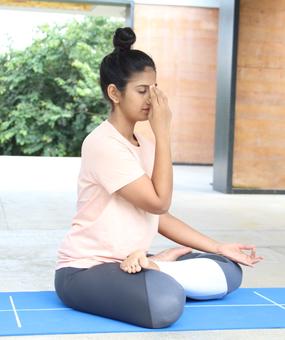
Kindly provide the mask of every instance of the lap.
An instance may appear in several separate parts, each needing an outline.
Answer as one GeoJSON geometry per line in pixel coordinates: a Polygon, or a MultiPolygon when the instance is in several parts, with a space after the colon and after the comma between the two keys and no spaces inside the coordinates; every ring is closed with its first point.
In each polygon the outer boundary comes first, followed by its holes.
{"type": "Polygon", "coordinates": [[[129,274],[122,271],[119,267],[119,263],[107,263],[86,269],[62,268],[56,272],[55,285],[57,293],[64,303],[72,308],[82,311],[128,322],[147,327],[158,328],[167,326],[179,317],[183,310],[185,299],[185,295],[183,287],[175,280],[164,273],[154,270],[144,270],[135,274],[129,274]]]}
{"type": "MultiPolygon", "coordinates": [[[[135,274],[130,274],[121,270],[118,263],[105,263],[86,269],[81,269],[68,267],[57,270],[55,278],[55,287],[58,295],[65,304],[70,307],[81,311],[127,322],[144,327],[155,328],[160,328],[168,326],[172,323],[177,320],[183,311],[185,299],[185,292],[183,287],[175,278],[175,277],[159,271],[148,269],[135,274]]],[[[208,259],[217,263],[223,271],[227,282],[227,294],[240,286],[242,273],[239,265],[220,255],[208,253],[189,253],[178,258],[177,261],[192,259],[208,259]]],[[[188,276],[190,280],[186,282],[191,284],[191,275],[188,276]]],[[[211,285],[211,279],[206,281],[211,285]]],[[[212,296],[206,295],[209,299],[212,296]]],[[[197,287],[202,286],[197,283],[197,287]]]]}

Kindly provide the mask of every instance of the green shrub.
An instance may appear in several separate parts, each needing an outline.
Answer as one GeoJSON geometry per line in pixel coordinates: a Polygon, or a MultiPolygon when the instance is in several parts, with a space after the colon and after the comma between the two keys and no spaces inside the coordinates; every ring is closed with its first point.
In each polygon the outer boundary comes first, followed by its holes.
{"type": "Polygon", "coordinates": [[[116,28],[122,26],[123,22],[100,17],[87,16],[83,22],[74,21],[66,25],[49,27],[45,25],[40,28],[41,36],[35,39],[32,44],[24,50],[19,51],[11,49],[8,53],[0,55],[0,154],[7,155],[75,156],[79,156],[82,142],[85,136],[97,126],[107,117],[109,107],[102,95],[99,83],[99,66],[103,57],[112,50],[112,37],[116,28]]]}

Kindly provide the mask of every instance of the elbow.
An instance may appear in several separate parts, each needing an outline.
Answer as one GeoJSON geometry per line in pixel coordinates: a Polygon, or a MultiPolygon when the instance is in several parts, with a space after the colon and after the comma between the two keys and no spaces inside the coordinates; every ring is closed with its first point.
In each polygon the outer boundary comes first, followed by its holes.
{"type": "Polygon", "coordinates": [[[157,213],[157,215],[162,215],[167,213],[169,209],[160,209],[157,213]]]}
{"type": "Polygon", "coordinates": [[[170,207],[170,203],[172,202],[163,203],[161,202],[160,204],[155,207],[154,208],[152,212],[154,214],[161,215],[167,213],[170,207]]]}
{"type": "Polygon", "coordinates": [[[153,214],[158,215],[162,215],[168,212],[168,209],[154,209],[151,211],[149,211],[153,214]]]}
{"type": "Polygon", "coordinates": [[[160,215],[167,213],[170,207],[170,203],[169,205],[162,206],[158,213],[160,215]]]}

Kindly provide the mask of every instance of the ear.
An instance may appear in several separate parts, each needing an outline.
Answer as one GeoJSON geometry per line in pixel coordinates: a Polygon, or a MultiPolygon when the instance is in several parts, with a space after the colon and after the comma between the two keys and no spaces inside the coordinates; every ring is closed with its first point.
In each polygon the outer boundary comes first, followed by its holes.
{"type": "Polygon", "coordinates": [[[120,92],[117,88],[116,85],[113,84],[109,84],[107,88],[107,92],[109,97],[112,101],[114,104],[118,104],[120,101],[120,92]]]}

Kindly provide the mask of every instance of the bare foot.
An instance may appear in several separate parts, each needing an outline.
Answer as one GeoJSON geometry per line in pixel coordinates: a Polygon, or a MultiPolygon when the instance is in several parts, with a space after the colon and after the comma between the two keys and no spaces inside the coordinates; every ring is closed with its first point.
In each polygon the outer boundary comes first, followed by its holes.
{"type": "Polygon", "coordinates": [[[139,259],[140,266],[145,269],[149,269],[160,270],[160,269],[157,264],[150,260],[145,256],[139,259]]]}
{"type": "Polygon", "coordinates": [[[179,257],[188,253],[192,252],[192,248],[188,247],[177,247],[173,248],[167,249],[153,256],[149,256],[148,259],[152,260],[165,261],[174,261],[179,257]]]}
{"type": "Polygon", "coordinates": [[[120,267],[123,271],[130,273],[135,273],[140,272],[142,268],[146,269],[150,269],[159,270],[159,267],[152,261],[147,258],[146,255],[145,251],[137,250],[129,255],[125,260],[121,262],[120,267]]]}

